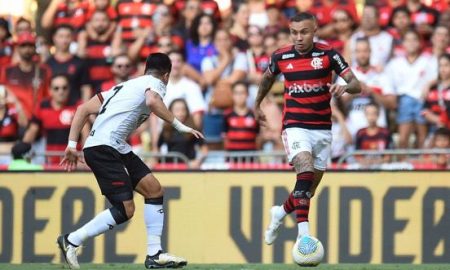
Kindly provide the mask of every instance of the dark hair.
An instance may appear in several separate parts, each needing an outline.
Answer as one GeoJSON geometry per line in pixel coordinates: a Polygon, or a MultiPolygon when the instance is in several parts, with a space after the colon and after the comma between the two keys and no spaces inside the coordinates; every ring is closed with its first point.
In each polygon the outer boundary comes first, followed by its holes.
{"type": "Polygon", "coordinates": [[[57,25],[54,29],[52,33],[52,37],[53,36],[61,29],[65,29],[69,30],[73,34],[75,31],[74,27],[68,24],[59,24],[61,25],[57,25]]]}
{"type": "Polygon", "coordinates": [[[442,128],[438,128],[434,133],[435,138],[437,136],[447,136],[445,137],[450,138],[450,130],[444,127],[440,127],[442,128]]]}
{"type": "Polygon", "coordinates": [[[300,22],[306,20],[311,20],[315,22],[316,22],[316,19],[314,15],[310,13],[306,12],[302,12],[298,13],[290,18],[290,22],[300,22]]]}
{"type": "Polygon", "coordinates": [[[16,21],[15,25],[17,28],[17,25],[23,22],[28,23],[31,27],[31,21],[23,17],[21,17],[16,21]]]}
{"type": "Polygon", "coordinates": [[[233,93],[235,89],[235,88],[240,85],[243,85],[245,87],[247,94],[249,93],[248,86],[249,88],[249,84],[246,81],[242,80],[240,80],[238,81],[234,83],[233,82],[232,89],[233,93]]]}
{"type": "Polygon", "coordinates": [[[64,73],[56,73],[52,75],[50,81],[51,82],[55,79],[61,77],[65,79],[69,85],[70,87],[70,76],[68,74],[64,73]]]}
{"type": "Polygon", "coordinates": [[[411,13],[410,12],[407,8],[406,6],[400,6],[395,8],[394,8],[391,15],[389,20],[389,24],[388,25],[392,27],[393,25],[393,19],[397,13],[406,13],[409,19],[411,13]]]}
{"type": "Polygon", "coordinates": [[[369,44],[369,48],[370,46],[370,42],[368,38],[369,37],[358,37],[356,40],[355,44],[359,42],[363,42],[369,44]]]}
{"type": "Polygon", "coordinates": [[[376,108],[379,114],[380,112],[380,107],[377,103],[373,102],[369,102],[371,103],[366,104],[365,108],[370,107],[368,106],[372,106],[376,108]]]}
{"type": "Polygon", "coordinates": [[[6,32],[6,39],[10,38],[11,36],[11,34],[8,21],[5,19],[1,17],[0,18],[0,27],[4,28],[6,32]]]}
{"type": "Polygon", "coordinates": [[[148,74],[149,72],[154,73],[159,76],[163,75],[167,73],[170,73],[172,66],[171,62],[169,58],[166,54],[162,53],[152,53],[147,57],[146,62],[145,70],[145,74],[148,74]]]}
{"type": "Polygon", "coordinates": [[[210,15],[204,13],[197,15],[194,19],[189,30],[190,34],[190,38],[195,45],[198,46],[200,41],[199,42],[199,38],[198,29],[202,18],[205,17],[209,18],[213,27],[211,35],[211,40],[212,40],[214,36],[217,29],[217,24],[213,17],[210,15]]]}
{"type": "Polygon", "coordinates": [[[364,10],[366,8],[373,8],[375,10],[375,14],[378,19],[379,17],[379,12],[378,7],[374,4],[365,4],[364,6],[364,10]]]}
{"type": "MultiPolygon", "coordinates": [[[[171,101],[168,108],[171,112],[173,107],[176,103],[180,102],[183,103],[186,109],[187,116],[186,121],[182,122],[189,126],[193,127],[195,126],[192,118],[190,113],[188,105],[185,99],[181,98],[178,98],[171,101]]],[[[165,141],[170,141],[175,131],[175,130],[170,123],[165,122],[163,126],[163,128],[161,132],[161,135],[165,141]]],[[[187,138],[194,138],[194,135],[190,133],[183,133],[183,135],[187,138]]]]}
{"type": "Polygon", "coordinates": [[[166,55],[170,56],[172,54],[176,54],[181,56],[183,61],[185,61],[185,56],[183,51],[179,50],[172,50],[166,55]]]}

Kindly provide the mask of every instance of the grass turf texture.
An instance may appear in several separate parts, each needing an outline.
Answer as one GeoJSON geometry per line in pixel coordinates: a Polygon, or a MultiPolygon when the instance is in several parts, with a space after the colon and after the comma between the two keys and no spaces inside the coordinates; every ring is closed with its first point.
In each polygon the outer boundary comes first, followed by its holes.
{"type": "MultiPolygon", "coordinates": [[[[317,267],[301,267],[291,264],[240,264],[236,265],[214,264],[193,264],[181,269],[190,270],[292,270],[304,269],[345,270],[420,270],[450,270],[450,264],[434,264],[420,265],[398,264],[366,265],[364,264],[348,264],[330,265],[324,264],[317,267]]],[[[57,264],[12,264],[0,264],[0,270],[41,270],[64,269],[69,269],[67,265],[57,264]]],[[[81,269],[89,269],[121,270],[146,269],[142,264],[81,264],[81,269]]]]}

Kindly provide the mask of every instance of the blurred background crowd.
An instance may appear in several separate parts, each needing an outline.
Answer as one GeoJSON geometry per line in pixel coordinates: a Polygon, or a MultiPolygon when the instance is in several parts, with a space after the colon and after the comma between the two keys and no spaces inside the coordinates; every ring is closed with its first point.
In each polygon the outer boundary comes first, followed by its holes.
{"type": "MultiPolygon", "coordinates": [[[[198,141],[190,135],[180,134],[153,116],[130,137],[129,141],[136,151],[159,153],[178,152],[187,158],[189,168],[200,168],[210,152],[283,151],[283,145],[280,138],[284,95],[283,77],[279,77],[262,106],[268,118],[268,126],[259,126],[252,111],[259,83],[273,51],[290,44],[288,18],[299,11],[311,11],[318,19],[317,42],[327,43],[343,55],[362,84],[362,94],[355,96],[346,95],[332,101],[333,129],[332,162],[338,162],[347,151],[358,150],[415,149],[450,149],[450,13],[448,0],[386,0],[382,1],[340,0],[284,0],[215,1],[209,0],[162,1],[152,0],[31,0],[25,2],[34,7],[33,13],[20,16],[0,13],[0,127],[0,164],[7,166],[31,151],[50,154],[43,158],[38,155],[32,161],[36,164],[58,164],[60,157],[49,153],[65,150],[71,121],[78,105],[101,91],[107,91],[120,82],[142,75],[146,56],[153,52],[165,52],[171,57],[173,67],[164,101],[178,119],[203,131],[206,137],[205,141],[198,141]]],[[[447,154],[421,157],[443,169],[449,165],[447,154]]],[[[358,163],[387,163],[391,157],[382,154],[368,159],[356,156],[358,163]]],[[[89,122],[83,131],[83,140],[89,133],[89,122]]],[[[159,159],[152,158],[149,162],[158,163],[159,159]]],[[[346,83],[338,77],[336,83],[346,83]]]]}

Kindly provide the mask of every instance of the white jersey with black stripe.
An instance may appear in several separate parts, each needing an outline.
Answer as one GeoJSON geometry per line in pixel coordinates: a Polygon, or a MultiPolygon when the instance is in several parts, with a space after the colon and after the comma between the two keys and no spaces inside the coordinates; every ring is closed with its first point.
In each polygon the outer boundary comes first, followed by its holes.
{"type": "Polygon", "coordinates": [[[109,91],[101,93],[101,97],[103,97],[103,101],[96,119],[94,123],[89,136],[85,143],[84,148],[102,145],[107,145],[112,147],[122,154],[125,154],[131,151],[131,146],[126,142],[131,133],[137,129],[150,115],[150,109],[146,104],[145,92],[149,90],[158,93],[163,99],[166,93],[166,86],[161,80],[150,75],[146,75],[126,81],[113,87],[109,91]]]}

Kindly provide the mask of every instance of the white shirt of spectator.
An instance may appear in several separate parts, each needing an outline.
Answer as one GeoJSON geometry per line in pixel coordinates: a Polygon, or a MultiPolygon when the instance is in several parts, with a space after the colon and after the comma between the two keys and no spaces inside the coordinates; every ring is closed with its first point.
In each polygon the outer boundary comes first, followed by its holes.
{"type": "Polygon", "coordinates": [[[185,100],[188,106],[190,113],[204,112],[207,108],[200,86],[195,82],[183,76],[180,80],[175,83],[173,80],[169,80],[167,87],[167,92],[164,98],[164,102],[168,107],[172,101],[176,99],[180,99],[180,98],[185,100]]]}
{"type": "MultiPolygon", "coordinates": [[[[245,54],[240,52],[235,55],[232,62],[227,66],[221,75],[221,78],[225,78],[230,75],[231,75],[234,70],[240,70],[248,73],[248,65],[247,58],[245,54]]],[[[218,65],[218,56],[214,55],[215,56],[210,56],[206,57],[202,60],[201,69],[203,73],[215,69],[218,65]]],[[[211,98],[213,87],[209,87],[206,94],[205,99],[208,104],[211,98]]]]}
{"type": "Polygon", "coordinates": [[[102,93],[104,100],[99,112],[104,112],[99,114],[94,122],[90,135],[87,139],[84,148],[101,145],[107,145],[112,147],[122,154],[126,154],[133,149],[126,141],[130,134],[138,128],[150,115],[150,110],[146,103],[145,93],[149,90],[155,92],[164,98],[166,91],[166,86],[162,81],[150,75],[144,75],[117,85],[110,90],[102,93]],[[120,88],[119,90],[114,90],[120,88]]]}
{"type": "MultiPolygon", "coordinates": [[[[371,97],[360,95],[354,95],[350,105],[347,120],[347,124],[349,131],[354,139],[358,130],[368,126],[367,120],[365,116],[365,106],[372,101],[371,97]]],[[[382,95],[395,95],[389,80],[383,73],[378,73],[374,67],[370,68],[368,71],[364,72],[360,69],[356,67],[351,69],[358,80],[364,83],[368,86],[380,90],[382,95]]],[[[386,112],[382,104],[378,104],[380,107],[380,112],[377,124],[382,127],[387,127],[386,112]]],[[[337,83],[341,85],[346,85],[346,82],[340,77],[338,77],[337,83]]],[[[346,92],[344,95],[348,95],[346,92]]]]}
{"type": "Polygon", "coordinates": [[[433,60],[428,53],[422,53],[413,63],[409,63],[406,57],[397,57],[391,60],[383,71],[390,81],[397,96],[407,95],[420,100],[423,89],[430,80],[435,79],[435,70],[432,68],[433,64],[433,60]]]}
{"type": "MultiPolygon", "coordinates": [[[[390,58],[393,45],[393,38],[390,34],[385,31],[382,31],[376,35],[369,37],[369,41],[371,49],[371,54],[370,61],[371,65],[376,66],[380,66],[384,67],[386,65],[390,58]]],[[[359,38],[364,38],[365,34],[361,31],[356,31],[351,37],[350,42],[351,55],[351,59],[356,59],[355,53],[356,41],[359,38]]],[[[355,66],[356,64],[354,61],[353,65],[355,66]]]]}

